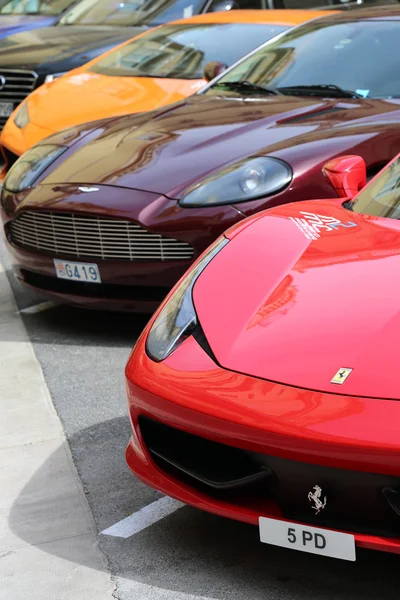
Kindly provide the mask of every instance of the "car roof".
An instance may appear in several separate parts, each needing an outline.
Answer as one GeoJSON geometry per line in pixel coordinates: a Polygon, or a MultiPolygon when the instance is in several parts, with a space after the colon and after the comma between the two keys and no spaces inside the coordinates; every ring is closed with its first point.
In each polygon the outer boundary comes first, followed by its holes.
{"type": "Polygon", "coordinates": [[[266,24],[275,24],[292,26],[300,24],[316,18],[332,14],[338,11],[314,10],[288,10],[290,9],[280,10],[269,9],[267,10],[236,10],[217,12],[198,15],[189,18],[176,20],[171,23],[176,24],[215,23],[243,23],[266,24]]]}
{"type": "Polygon", "coordinates": [[[394,5],[377,6],[368,8],[363,8],[354,10],[336,11],[336,13],[327,15],[323,21],[330,22],[344,22],[371,21],[400,20],[400,3],[394,5]]]}

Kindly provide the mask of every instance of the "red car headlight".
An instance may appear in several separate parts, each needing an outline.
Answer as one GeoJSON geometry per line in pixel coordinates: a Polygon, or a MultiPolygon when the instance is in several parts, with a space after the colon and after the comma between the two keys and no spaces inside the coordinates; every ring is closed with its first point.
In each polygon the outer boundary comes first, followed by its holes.
{"type": "Polygon", "coordinates": [[[195,283],[200,274],[216,255],[230,241],[226,238],[219,238],[206,252],[201,259],[188,273],[180,283],[171,297],[159,315],[154,322],[149,332],[146,342],[146,351],[151,358],[156,361],[161,361],[166,359],[188,336],[192,335],[196,328],[197,324],[197,317],[192,298],[192,291],[195,283]]]}

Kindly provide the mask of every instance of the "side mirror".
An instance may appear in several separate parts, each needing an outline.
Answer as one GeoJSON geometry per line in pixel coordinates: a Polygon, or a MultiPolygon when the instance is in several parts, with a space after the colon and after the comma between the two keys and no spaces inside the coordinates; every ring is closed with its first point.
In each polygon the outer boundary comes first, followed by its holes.
{"type": "Polygon", "coordinates": [[[209,12],[219,12],[233,10],[238,8],[238,3],[234,0],[220,0],[222,1],[217,1],[211,5],[211,6],[208,11],[209,12]]]}
{"type": "Polygon", "coordinates": [[[326,163],[323,167],[323,172],[335,190],[339,197],[354,198],[361,189],[366,185],[367,173],[365,161],[362,157],[355,155],[349,155],[336,158],[326,163]]]}
{"type": "Polygon", "coordinates": [[[204,68],[203,75],[204,79],[208,82],[210,81],[222,73],[227,67],[227,65],[217,61],[213,62],[207,62],[204,68]]]}

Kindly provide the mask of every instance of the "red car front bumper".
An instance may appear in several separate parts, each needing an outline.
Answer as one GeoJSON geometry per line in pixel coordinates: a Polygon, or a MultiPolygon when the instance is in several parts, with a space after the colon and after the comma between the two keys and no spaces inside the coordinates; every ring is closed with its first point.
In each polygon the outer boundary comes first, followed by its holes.
{"type": "MultiPolygon", "coordinates": [[[[311,392],[260,380],[220,369],[208,356],[194,339],[190,338],[163,363],[155,363],[145,354],[143,334],[130,358],[126,369],[128,404],[133,433],[126,452],[127,462],[134,473],[146,484],[172,497],[197,508],[223,516],[257,525],[260,516],[318,526],[318,522],[310,510],[311,520],[288,518],[281,506],[271,497],[258,493],[233,495],[216,493],[162,461],[156,460],[143,436],[142,420],[150,419],[181,432],[250,453],[267,456],[275,461],[292,461],[311,469],[340,470],[348,478],[387,478],[392,482],[400,481],[400,442],[394,425],[400,417],[400,403],[311,392]]],[[[386,535],[365,528],[335,525],[330,527],[321,521],[320,527],[353,533],[357,546],[382,551],[400,553],[400,529],[391,531],[386,535]]]]}

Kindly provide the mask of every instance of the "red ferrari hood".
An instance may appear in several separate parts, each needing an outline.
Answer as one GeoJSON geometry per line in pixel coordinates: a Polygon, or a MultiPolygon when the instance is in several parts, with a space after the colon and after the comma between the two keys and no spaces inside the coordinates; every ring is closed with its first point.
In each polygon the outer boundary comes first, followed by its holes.
{"type": "MultiPolygon", "coordinates": [[[[296,176],[311,167],[340,154],[359,153],[367,159],[370,151],[376,163],[374,139],[383,136],[390,160],[394,154],[392,137],[399,137],[399,106],[396,101],[368,100],[354,100],[344,101],[294,97],[258,98],[223,98],[203,96],[193,96],[181,105],[165,108],[145,114],[125,116],[105,123],[82,145],[73,147],[73,153],[66,155],[59,166],[49,168],[45,175],[44,183],[98,183],[142,190],[179,198],[188,186],[227,165],[255,154],[272,155],[291,163],[296,176]]],[[[385,160],[380,149],[379,160],[385,160]]]]}
{"type": "Polygon", "coordinates": [[[248,226],[241,230],[213,260],[198,279],[194,289],[194,302],[201,326],[218,362],[225,368],[268,380],[319,391],[380,398],[400,398],[398,349],[400,336],[399,286],[400,262],[400,224],[396,220],[358,215],[343,208],[338,200],[291,204],[271,210],[248,221],[248,226]],[[339,385],[331,382],[341,369],[352,369],[347,378],[338,375],[339,385]]]}

